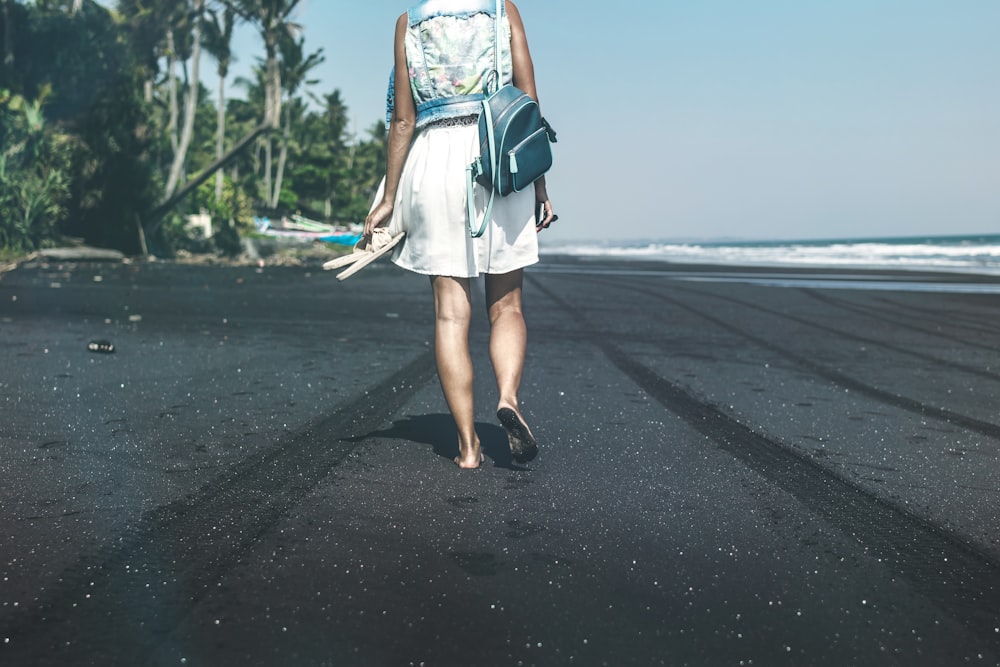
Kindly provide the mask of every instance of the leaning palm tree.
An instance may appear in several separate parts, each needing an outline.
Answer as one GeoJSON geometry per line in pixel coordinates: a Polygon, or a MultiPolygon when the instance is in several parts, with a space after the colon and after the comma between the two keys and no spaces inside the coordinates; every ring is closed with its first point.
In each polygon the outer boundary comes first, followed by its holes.
{"type": "Polygon", "coordinates": [[[324,62],[323,49],[304,57],[304,37],[297,40],[287,35],[280,42],[283,87],[287,102],[284,108],[284,128],[273,192],[270,196],[269,207],[277,208],[279,200],[288,153],[291,134],[291,105],[299,88],[304,85],[313,85],[319,81],[307,79],[309,72],[324,62]]]}
{"type": "MultiPolygon", "coordinates": [[[[225,88],[230,66],[234,59],[231,46],[235,20],[235,13],[230,6],[224,6],[221,14],[213,9],[208,12],[209,19],[205,21],[203,38],[206,51],[216,59],[217,64],[218,84],[216,146],[216,159],[220,160],[224,153],[224,145],[226,114],[226,97],[225,88]]],[[[224,177],[221,169],[216,174],[215,199],[217,203],[221,200],[224,177]]]]}

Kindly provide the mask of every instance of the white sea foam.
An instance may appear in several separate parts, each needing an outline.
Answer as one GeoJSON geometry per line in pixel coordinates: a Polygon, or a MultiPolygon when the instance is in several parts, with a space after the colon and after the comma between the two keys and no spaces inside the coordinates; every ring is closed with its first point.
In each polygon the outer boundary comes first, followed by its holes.
{"type": "Polygon", "coordinates": [[[591,242],[552,244],[543,245],[542,252],[548,254],[657,260],[694,264],[718,264],[748,266],[783,266],[929,270],[955,271],[995,275],[1000,274],[1000,236],[927,239],[896,239],[872,241],[795,242],[781,243],[661,243],[657,242],[626,244],[591,242]]]}

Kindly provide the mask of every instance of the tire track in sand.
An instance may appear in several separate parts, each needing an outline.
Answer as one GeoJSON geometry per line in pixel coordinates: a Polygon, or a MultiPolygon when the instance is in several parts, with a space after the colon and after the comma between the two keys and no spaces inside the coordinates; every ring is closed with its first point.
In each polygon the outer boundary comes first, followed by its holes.
{"type": "MultiPolygon", "coordinates": [[[[989,422],[944,408],[926,404],[922,401],[871,386],[851,376],[815,362],[759,336],[755,335],[704,311],[650,289],[633,284],[627,286],[605,279],[576,277],[578,279],[652,297],[693,314],[792,362],[802,368],[837,385],[891,406],[928,418],[940,421],[952,426],[958,426],[996,440],[1000,440],[1000,424],[989,422]]],[[[687,288],[677,287],[701,297],[711,296],[817,328],[830,334],[882,347],[889,350],[993,381],[1000,381],[997,374],[893,346],[880,341],[833,329],[736,299],[702,292],[687,288]]]]}
{"type": "Polygon", "coordinates": [[[944,333],[943,328],[962,328],[981,336],[997,336],[998,329],[981,326],[974,329],[954,322],[936,318],[922,317],[916,314],[910,315],[908,321],[905,312],[899,314],[898,309],[906,306],[898,306],[885,298],[878,301],[882,306],[854,304],[814,289],[802,289],[802,293],[823,304],[861,315],[868,318],[963,346],[994,352],[999,345],[995,342],[979,342],[961,338],[951,333],[944,333]],[[922,319],[939,328],[933,329],[912,324],[914,319],[922,319]],[[886,304],[893,305],[893,312],[887,308],[886,304]]]}
{"type": "MultiPolygon", "coordinates": [[[[735,304],[830,334],[867,345],[877,346],[903,356],[908,356],[929,363],[943,366],[992,381],[1000,382],[1000,374],[974,366],[964,364],[917,352],[879,340],[813,322],[805,318],[778,311],[750,302],[728,296],[706,292],[686,287],[681,287],[677,289],[696,294],[700,297],[709,297],[735,304]]],[[[679,302],[651,291],[646,293],[679,305],[679,302]]],[[[695,309],[689,311],[706,316],[695,309]]],[[[948,338],[953,342],[965,343],[948,338]]],[[[802,290],[810,296],[807,290],[802,290]]]]}
{"type": "Polygon", "coordinates": [[[9,615],[10,622],[0,630],[0,654],[5,664],[34,666],[92,664],[129,665],[158,664],[157,648],[168,641],[171,632],[265,534],[302,500],[363,440],[363,435],[375,431],[436,375],[432,351],[426,351],[405,367],[361,395],[280,442],[243,460],[190,496],[147,513],[133,529],[115,540],[115,545],[95,555],[82,557],[78,564],[64,571],[53,588],[40,594],[38,603],[32,608],[9,615]]]}
{"type": "MultiPolygon", "coordinates": [[[[713,441],[722,449],[794,497],[811,511],[866,547],[880,567],[890,567],[909,583],[912,589],[934,602],[948,615],[969,629],[996,653],[1000,648],[1000,563],[959,537],[889,502],[871,494],[790,448],[743,425],[711,404],[703,402],[626,354],[606,336],[595,330],[589,342],[597,348],[622,372],[651,396],[695,430],[713,441]]],[[[581,328],[591,328],[586,315],[528,273],[527,278],[531,285],[555,303],[581,328]]]]}

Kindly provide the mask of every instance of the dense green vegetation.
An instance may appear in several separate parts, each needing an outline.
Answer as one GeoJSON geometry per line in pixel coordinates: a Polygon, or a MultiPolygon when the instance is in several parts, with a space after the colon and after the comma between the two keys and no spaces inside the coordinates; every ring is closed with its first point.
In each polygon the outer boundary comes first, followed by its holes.
{"type": "Polygon", "coordinates": [[[384,162],[385,134],[381,121],[375,121],[362,138],[348,135],[348,110],[339,92],[317,93],[310,72],[325,59],[321,50],[308,54],[292,14],[301,0],[118,0],[111,11],[90,0],[0,1],[0,252],[27,252],[69,237],[135,254],[149,250],[161,255],[199,243],[184,230],[185,215],[207,211],[216,227],[215,250],[238,252],[239,234],[251,230],[253,215],[295,212],[332,223],[362,220],[384,162]],[[242,23],[260,32],[265,47],[249,80],[229,81],[233,29],[242,23]],[[235,84],[243,93],[240,99],[227,99],[226,92],[235,84]],[[214,71],[204,72],[204,63],[215,63],[214,71]]]}

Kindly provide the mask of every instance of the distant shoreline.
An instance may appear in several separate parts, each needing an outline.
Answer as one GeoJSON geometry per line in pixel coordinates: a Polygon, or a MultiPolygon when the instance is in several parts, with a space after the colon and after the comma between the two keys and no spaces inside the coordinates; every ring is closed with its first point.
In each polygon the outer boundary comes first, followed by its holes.
{"type": "MultiPolygon", "coordinates": [[[[557,249],[541,248],[541,261],[527,270],[542,272],[571,272],[629,274],[660,274],[673,279],[753,282],[806,281],[849,281],[855,284],[864,281],[899,283],[905,281],[939,285],[959,283],[985,285],[1000,284],[1000,257],[997,267],[975,267],[867,264],[826,264],[822,262],[761,262],[747,261],[739,257],[715,258],[708,254],[698,257],[684,258],[610,252],[561,252],[557,249]]],[[[156,262],[217,266],[296,267],[317,268],[326,260],[350,251],[348,247],[331,244],[303,242],[259,256],[244,254],[234,257],[211,253],[197,254],[182,252],[172,258],[127,256],[119,252],[82,246],[43,250],[20,257],[9,257],[0,263],[0,274],[14,270],[21,265],[37,262],[57,263],[156,262]]]]}
{"type": "Polygon", "coordinates": [[[621,241],[617,240],[543,243],[540,252],[546,256],[570,256],[594,259],[614,259],[630,261],[664,261],[677,264],[747,267],[788,270],[793,268],[862,271],[891,270],[895,271],[942,272],[1000,276],[1000,235],[968,235],[970,236],[908,237],[873,239],[844,239],[827,241],[689,242],[649,241],[621,241]]]}
{"type": "Polygon", "coordinates": [[[964,294],[1000,294],[1000,275],[944,270],[927,270],[877,267],[871,268],[788,266],[751,266],[731,264],[687,263],[656,259],[632,260],[610,257],[585,257],[570,255],[545,254],[539,264],[529,267],[528,271],[540,274],[568,274],[647,277],[660,276],[667,280],[690,283],[729,283],[752,284],[760,286],[811,289],[856,289],[886,291],[941,292],[964,294]]]}

